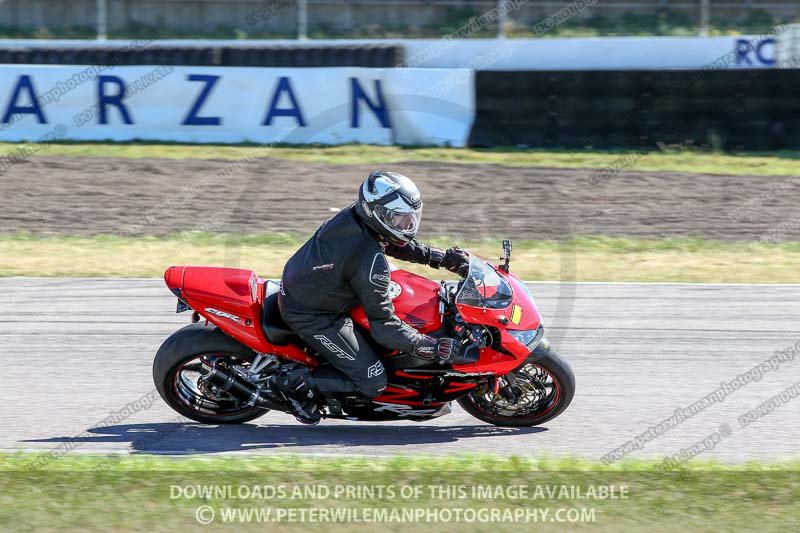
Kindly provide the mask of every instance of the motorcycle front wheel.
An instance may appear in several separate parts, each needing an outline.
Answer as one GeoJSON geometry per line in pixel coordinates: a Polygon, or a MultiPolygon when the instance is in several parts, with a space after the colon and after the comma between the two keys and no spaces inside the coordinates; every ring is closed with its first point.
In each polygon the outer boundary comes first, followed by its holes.
{"type": "Polygon", "coordinates": [[[482,387],[459,399],[458,402],[464,410],[479,420],[499,426],[530,427],[540,425],[553,419],[562,413],[572,401],[575,391],[575,376],[570,366],[545,340],[523,364],[514,371],[514,381],[510,386],[514,392],[514,398],[510,400],[500,393],[495,394],[488,386],[482,387]]]}

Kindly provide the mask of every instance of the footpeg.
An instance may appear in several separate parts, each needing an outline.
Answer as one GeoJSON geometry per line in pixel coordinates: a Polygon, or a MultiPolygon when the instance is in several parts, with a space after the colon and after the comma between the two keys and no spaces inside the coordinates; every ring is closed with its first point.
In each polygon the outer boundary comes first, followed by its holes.
{"type": "Polygon", "coordinates": [[[342,404],[339,400],[335,399],[329,399],[327,402],[328,411],[330,416],[340,417],[344,415],[342,404]]]}
{"type": "Polygon", "coordinates": [[[430,406],[433,400],[433,397],[431,393],[427,393],[424,397],[422,401],[423,406],[427,407],[430,406]]]}

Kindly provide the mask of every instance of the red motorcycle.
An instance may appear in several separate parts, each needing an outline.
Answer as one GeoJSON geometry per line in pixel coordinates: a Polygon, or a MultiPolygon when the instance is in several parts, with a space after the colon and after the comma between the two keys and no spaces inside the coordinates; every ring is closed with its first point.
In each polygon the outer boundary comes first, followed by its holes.
{"type": "MultiPolygon", "coordinates": [[[[472,416],[498,426],[533,426],[547,422],[562,413],[569,405],[576,389],[573,371],[545,339],[540,315],[529,289],[509,271],[511,241],[504,241],[504,262],[496,268],[472,255],[468,275],[458,283],[436,282],[403,270],[392,270],[389,291],[399,318],[425,334],[450,336],[460,340],[465,351],[461,364],[445,365],[371,344],[384,363],[389,383],[382,395],[372,400],[357,396],[328,400],[320,407],[324,417],[357,420],[428,420],[449,413],[449,402],[456,401],[472,416]]],[[[178,299],[177,313],[192,310],[192,323],[171,335],[160,347],[153,365],[154,382],[162,398],[178,413],[202,423],[244,423],[263,415],[269,410],[288,411],[288,407],[266,391],[268,378],[285,365],[307,365],[313,367],[325,362],[284,323],[277,306],[278,282],[258,278],[254,271],[230,268],[175,266],[165,271],[165,282],[178,299]]],[[[350,312],[354,322],[369,340],[369,323],[361,307],[350,312]]]]}

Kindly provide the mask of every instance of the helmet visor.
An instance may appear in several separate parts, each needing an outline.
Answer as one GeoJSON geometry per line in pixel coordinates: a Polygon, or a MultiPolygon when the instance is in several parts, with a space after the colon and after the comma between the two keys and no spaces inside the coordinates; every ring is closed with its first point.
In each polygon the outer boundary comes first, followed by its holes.
{"type": "Polygon", "coordinates": [[[381,205],[375,207],[374,212],[378,220],[388,229],[395,234],[410,239],[415,237],[421,221],[422,211],[422,207],[415,209],[408,208],[402,209],[393,208],[381,205]]]}

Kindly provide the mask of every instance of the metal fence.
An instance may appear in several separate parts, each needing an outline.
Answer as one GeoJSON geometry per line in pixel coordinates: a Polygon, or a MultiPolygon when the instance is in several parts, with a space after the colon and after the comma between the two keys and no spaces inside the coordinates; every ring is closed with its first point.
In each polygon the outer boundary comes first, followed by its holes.
{"type": "Polygon", "coordinates": [[[473,18],[495,11],[496,18],[482,28],[481,36],[515,36],[544,19],[566,10],[581,11],[569,24],[577,25],[590,21],[606,20],[613,24],[632,24],[631,33],[646,31],[635,27],[637,17],[656,17],[669,22],[671,17],[691,26],[694,33],[706,35],[716,22],[736,27],[736,21],[766,19],[771,18],[775,22],[788,22],[800,18],[800,0],[668,0],[632,1],[578,0],[549,1],[517,0],[6,0],[0,4],[0,27],[15,30],[43,28],[42,35],[47,36],[47,30],[72,27],[90,29],[99,40],[134,27],[160,30],[166,37],[200,35],[205,36],[218,31],[232,36],[271,35],[288,38],[371,36],[408,37],[445,35],[473,18]]]}

